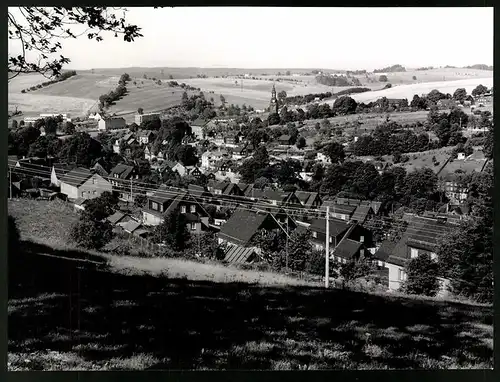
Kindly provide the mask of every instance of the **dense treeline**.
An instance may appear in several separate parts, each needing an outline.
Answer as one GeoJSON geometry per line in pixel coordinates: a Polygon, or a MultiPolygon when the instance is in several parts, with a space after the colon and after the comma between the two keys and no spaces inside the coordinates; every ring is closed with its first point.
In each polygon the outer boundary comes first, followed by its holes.
{"type": "Polygon", "coordinates": [[[123,73],[118,82],[118,85],[115,90],[103,95],[99,96],[99,107],[102,109],[107,108],[115,103],[114,102],[122,98],[127,92],[126,84],[131,80],[130,76],[126,73],[123,73]]]}
{"type": "Polygon", "coordinates": [[[358,78],[352,77],[324,74],[318,74],[316,78],[317,83],[328,86],[362,86],[358,78]]]}
{"type": "Polygon", "coordinates": [[[24,93],[38,89],[60,82],[65,81],[65,80],[74,76],[77,75],[77,72],[73,70],[74,71],[67,71],[62,73],[53,80],[47,81],[40,84],[39,85],[30,87],[31,88],[24,89],[20,92],[24,93]]]}
{"type": "Polygon", "coordinates": [[[398,72],[406,72],[406,68],[399,64],[396,64],[394,65],[380,69],[376,69],[372,72],[377,73],[398,72]]]}

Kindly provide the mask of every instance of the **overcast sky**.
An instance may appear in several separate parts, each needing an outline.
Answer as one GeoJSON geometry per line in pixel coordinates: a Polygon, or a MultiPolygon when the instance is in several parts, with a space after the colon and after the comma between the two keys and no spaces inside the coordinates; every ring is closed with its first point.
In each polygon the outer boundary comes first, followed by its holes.
{"type": "Polygon", "coordinates": [[[493,65],[493,8],[277,8],[255,7],[226,7],[194,8],[183,7],[158,9],[148,8],[129,8],[128,21],[142,27],[143,36],[131,44],[106,33],[105,40],[99,43],[84,37],[74,40],[63,40],[62,54],[71,59],[69,66],[74,69],[107,68],[139,66],[143,67],[174,66],[264,68],[288,68],[373,69],[395,64],[401,64],[407,67],[484,64],[493,65]]]}

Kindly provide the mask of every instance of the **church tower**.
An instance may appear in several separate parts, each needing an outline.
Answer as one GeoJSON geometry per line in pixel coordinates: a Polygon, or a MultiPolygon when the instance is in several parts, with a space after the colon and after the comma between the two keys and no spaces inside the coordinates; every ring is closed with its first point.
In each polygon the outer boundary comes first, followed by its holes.
{"type": "Polygon", "coordinates": [[[278,101],[276,96],[276,92],[275,85],[273,82],[272,93],[272,95],[269,108],[270,114],[277,114],[278,112],[278,101]]]}

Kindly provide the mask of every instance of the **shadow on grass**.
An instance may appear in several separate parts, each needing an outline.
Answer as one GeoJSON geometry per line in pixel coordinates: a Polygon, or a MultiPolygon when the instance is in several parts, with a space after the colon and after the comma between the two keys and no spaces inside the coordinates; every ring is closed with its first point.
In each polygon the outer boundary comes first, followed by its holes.
{"type": "MultiPolygon", "coordinates": [[[[87,361],[101,361],[147,354],[159,361],[149,368],[164,369],[280,369],[293,369],[304,365],[311,368],[403,368],[492,367],[493,349],[485,343],[491,337],[492,308],[441,302],[429,302],[364,294],[355,292],[298,287],[261,287],[247,284],[199,282],[142,276],[127,276],[113,273],[101,265],[85,263],[60,258],[81,258],[83,253],[76,251],[57,251],[43,245],[24,242],[18,252],[9,255],[9,353],[46,350],[76,353],[87,361]],[[50,254],[57,257],[39,256],[40,253],[50,254]]],[[[87,258],[100,263],[100,258],[87,258]]]]}

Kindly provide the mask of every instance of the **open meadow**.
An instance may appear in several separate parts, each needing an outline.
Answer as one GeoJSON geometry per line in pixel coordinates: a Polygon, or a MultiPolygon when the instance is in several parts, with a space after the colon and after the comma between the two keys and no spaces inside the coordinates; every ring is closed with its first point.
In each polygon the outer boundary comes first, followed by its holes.
{"type": "MultiPolygon", "coordinates": [[[[453,94],[456,89],[461,88],[465,88],[468,94],[471,94],[472,90],[480,84],[489,87],[493,87],[493,77],[488,78],[478,78],[449,81],[443,81],[419,83],[407,85],[395,86],[391,88],[377,91],[354,94],[350,96],[357,101],[366,103],[373,102],[383,97],[392,98],[406,98],[410,102],[415,94],[419,95],[426,94],[435,89],[436,89],[445,94],[453,94]]],[[[334,100],[327,103],[333,104],[334,100]]]]}
{"type": "MultiPolygon", "coordinates": [[[[9,202],[9,212],[16,217],[23,241],[15,253],[9,253],[8,370],[57,370],[232,369],[380,369],[491,368],[493,364],[493,310],[491,306],[382,294],[373,294],[289,283],[283,280],[265,285],[238,277],[214,278],[193,277],[193,273],[172,275],[171,270],[179,260],[126,258],[110,260],[106,255],[81,251],[64,244],[64,232],[76,216],[60,203],[17,200],[9,202]],[[37,241],[37,236],[50,239],[51,243],[37,241]]],[[[200,264],[192,262],[183,266],[200,269],[200,274],[211,272],[200,264]]]]}
{"type": "MultiPolygon", "coordinates": [[[[14,110],[16,106],[23,112],[23,116],[35,116],[41,113],[68,113],[75,117],[95,110],[99,96],[116,88],[120,75],[126,72],[133,78],[127,87],[129,93],[111,107],[109,111],[125,117],[128,123],[132,122],[134,113],[141,106],[145,112],[157,111],[179,104],[183,90],[179,88],[171,88],[167,85],[169,74],[176,80],[201,89],[206,95],[208,99],[213,98],[216,106],[220,105],[220,95],[224,96],[228,104],[248,105],[258,109],[265,109],[269,104],[271,88],[279,70],[261,69],[187,68],[116,68],[112,69],[95,69],[93,73],[89,71],[78,71],[77,75],[59,83],[22,94],[21,90],[37,85],[48,80],[40,75],[20,75],[8,83],[9,110],[14,110]],[[233,76],[251,73],[263,80],[240,79],[233,76]],[[144,73],[150,78],[162,79],[162,86],[143,78],[144,73]],[[210,76],[208,78],[196,78],[197,74],[210,76]],[[214,76],[230,75],[226,78],[214,78],[214,76]]],[[[358,102],[372,102],[382,97],[395,98],[412,98],[414,94],[427,93],[434,88],[446,93],[453,93],[458,87],[464,87],[469,93],[480,83],[489,87],[493,85],[492,72],[466,69],[434,69],[423,71],[411,71],[399,73],[387,73],[389,82],[393,84],[393,88],[381,90],[385,84],[377,81],[380,74],[358,75],[363,87],[372,88],[370,92],[351,95],[358,102]],[[411,79],[415,75],[417,80],[411,79]]],[[[331,92],[335,93],[350,87],[334,87],[318,84],[313,76],[280,76],[285,80],[276,83],[277,92],[284,90],[289,96],[331,92]],[[287,78],[293,80],[298,82],[286,81],[287,78]]]]}

